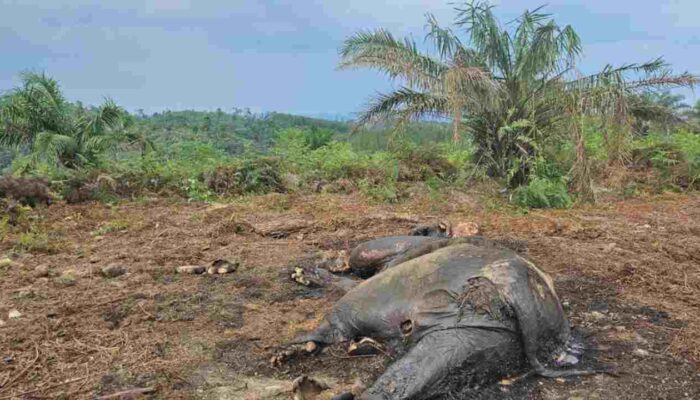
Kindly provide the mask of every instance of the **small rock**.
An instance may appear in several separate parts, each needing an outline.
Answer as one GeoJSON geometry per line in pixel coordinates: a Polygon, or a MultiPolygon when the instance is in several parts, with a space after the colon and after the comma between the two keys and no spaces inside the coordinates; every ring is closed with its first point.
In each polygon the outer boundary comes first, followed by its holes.
{"type": "Polygon", "coordinates": [[[308,353],[313,353],[319,347],[312,341],[310,341],[305,344],[305,351],[308,353]]]}
{"type": "Polygon", "coordinates": [[[60,275],[56,278],[56,282],[65,286],[72,286],[76,284],[77,280],[76,274],[74,270],[70,269],[65,271],[60,275]]]}
{"type": "Polygon", "coordinates": [[[295,379],[292,384],[292,392],[294,396],[294,400],[312,400],[316,398],[318,394],[326,390],[330,389],[330,386],[326,383],[314,378],[304,375],[295,379]]]}
{"type": "Polygon", "coordinates": [[[205,272],[206,272],[206,268],[202,266],[188,265],[184,266],[181,266],[176,269],[178,273],[195,274],[201,274],[205,272]]]}
{"type": "Polygon", "coordinates": [[[640,357],[647,357],[651,354],[649,352],[643,349],[638,348],[633,351],[633,355],[640,357]]]}
{"type": "Polygon", "coordinates": [[[4,322],[1,318],[0,321],[0,327],[4,326],[6,324],[5,321],[4,322]]]}
{"type": "Polygon", "coordinates": [[[598,311],[593,311],[587,314],[592,319],[596,321],[598,321],[605,318],[605,315],[602,313],[598,311]]]}
{"type": "Polygon", "coordinates": [[[565,379],[561,378],[555,378],[555,381],[558,383],[565,383],[566,381],[565,379]]]}
{"type": "Polygon", "coordinates": [[[100,269],[100,273],[103,277],[108,278],[115,278],[124,274],[127,272],[127,269],[123,266],[119,264],[110,264],[100,269]]]}
{"type": "Polygon", "coordinates": [[[57,311],[53,310],[49,310],[46,314],[46,317],[49,318],[56,318],[58,315],[57,311]]]}
{"type": "Polygon", "coordinates": [[[466,237],[478,235],[480,231],[479,225],[473,222],[460,222],[452,228],[451,237],[466,237]]]}
{"type": "Polygon", "coordinates": [[[17,319],[21,317],[23,315],[16,309],[12,309],[8,314],[8,319],[17,319]]]}
{"type": "Polygon", "coordinates": [[[217,259],[212,263],[207,272],[211,274],[225,274],[235,272],[239,266],[239,262],[231,262],[227,260],[223,259],[217,259]]]}
{"type": "Polygon", "coordinates": [[[4,258],[0,259],[0,268],[4,268],[13,265],[13,261],[11,259],[7,258],[4,258]]]}
{"type": "Polygon", "coordinates": [[[48,265],[43,264],[38,266],[34,269],[34,275],[39,278],[40,277],[48,277],[50,272],[50,269],[48,265]]]}

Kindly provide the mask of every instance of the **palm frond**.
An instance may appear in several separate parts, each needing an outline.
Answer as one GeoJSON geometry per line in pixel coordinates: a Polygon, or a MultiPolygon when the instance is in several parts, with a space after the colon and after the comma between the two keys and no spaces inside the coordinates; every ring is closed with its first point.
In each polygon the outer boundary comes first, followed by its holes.
{"type": "Polygon", "coordinates": [[[441,74],[448,68],[441,62],[420,53],[414,41],[407,38],[402,41],[395,38],[387,30],[380,29],[373,31],[361,31],[347,39],[340,50],[341,60],[339,67],[344,68],[369,67],[384,72],[392,79],[403,79],[408,86],[422,88],[426,88],[439,83],[441,74]]]}
{"type": "Polygon", "coordinates": [[[451,29],[441,27],[434,15],[429,13],[425,15],[427,20],[426,27],[428,29],[428,33],[426,34],[426,38],[431,40],[441,58],[446,59],[452,58],[459,52],[465,52],[465,48],[458,37],[453,33],[451,29]]]}
{"type": "Polygon", "coordinates": [[[44,131],[37,134],[32,147],[32,159],[36,161],[43,160],[53,164],[60,164],[66,155],[73,154],[76,152],[78,146],[74,137],[54,132],[44,131]]]}
{"type": "Polygon", "coordinates": [[[483,58],[485,62],[491,69],[494,72],[498,71],[502,78],[508,78],[511,74],[512,61],[511,48],[511,40],[508,32],[502,29],[495,16],[492,11],[493,7],[486,2],[479,1],[466,3],[465,8],[455,8],[457,15],[455,25],[464,27],[470,39],[470,43],[483,58]]]}
{"type": "Polygon", "coordinates": [[[406,87],[401,88],[388,94],[381,94],[371,101],[361,114],[358,120],[358,124],[376,123],[376,122],[389,120],[397,116],[403,120],[428,116],[439,118],[448,116],[450,112],[447,99],[446,98],[426,93],[419,92],[406,87]]]}
{"type": "Polygon", "coordinates": [[[86,138],[101,135],[110,130],[117,129],[122,126],[124,111],[109,98],[96,111],[82,114],[76,120],[76,129],[80,135],[86,138]]]}
{"type": "Polygon", "coordinates": [[[658,58],[641,64],[635,63],[625,64],[619,67],[614,67],[611,65],[606,65],[601,72],[578,78],[567,82],[567,89],[574,90],[589,90],[600,86],[611,85],[623,85],[629,80],[631,76],[648,75],[658,73],[663,73],[664,70],[668,70],[668,65],[662,58],[658,58]]]}

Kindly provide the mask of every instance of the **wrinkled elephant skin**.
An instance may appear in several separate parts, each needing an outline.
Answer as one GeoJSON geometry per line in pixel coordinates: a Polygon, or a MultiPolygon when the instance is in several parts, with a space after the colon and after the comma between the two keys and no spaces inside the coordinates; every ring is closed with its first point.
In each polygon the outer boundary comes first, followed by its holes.
{"type": "MultiPolygon", "coordinates": [[[[421,251],[365,281],[350,290],[338,301],[317,330],[301,338],[298,342],[311,341],[322,345],[341,342],[362,337],[371,337],[385,343],[399,357],[363,395],[367,399],[425,399],[447,394],[466,385],[497,379],[517,370],[525,361],[537,372],[545,376],[577,375],[579,371],[559,372],[546,369],[539,360],[548,359],[564,346],[569,336],[569,326],[553,287],[551,279],[530,262],[508,250],[486,245],[455,241],[425,242],[434,238],[413,237],[423,240],[397,252],[405,253],[408,247],[430,249],[421,251]]],[[[359,252],[381,249],[380,242],[373,241],[377,246],[359,245],[359,252]]],[[[401,244],[391,248],[404,247],[405,237],[387,238],[401,244]]],[[[397,255],[381,257],[385,261],[397,255]]]]}

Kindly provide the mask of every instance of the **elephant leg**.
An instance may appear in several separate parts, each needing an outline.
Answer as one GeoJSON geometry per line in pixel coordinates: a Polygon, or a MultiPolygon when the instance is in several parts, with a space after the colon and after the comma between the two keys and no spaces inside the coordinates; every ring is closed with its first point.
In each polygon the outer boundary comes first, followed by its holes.
{"type": "Polygon", "coordinates": [[[446,330],[436,331],[425,336],[406,354],[391,365],[367,391],[361,399],[372,400],[420,400],[448,394],[462,388],[499,378],[518,368],[522,362],[522,349],[517,334],[502,330],[491,330],[479,328],[457,328],[446,330]]]}

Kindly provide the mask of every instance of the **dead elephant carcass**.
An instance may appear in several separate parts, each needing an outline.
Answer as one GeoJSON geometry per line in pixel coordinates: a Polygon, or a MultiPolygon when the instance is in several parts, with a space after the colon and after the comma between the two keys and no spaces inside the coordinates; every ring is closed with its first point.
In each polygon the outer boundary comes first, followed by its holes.
{"type": "Polygon", "coordinates": [[[544,376],[576,375],[589,372],[566,370],[555,371],[546,368],[543,363],[564,350],[570,334],[569,326],[550,279],[534,265],[511,251],[488,245],[483,241],[476,244],[451,240],[431,241],[408,250],[392,260],[397,262],[347,292],[335,305],[317,330],[298,339],[295,343],[312,342],[320,346],[368,337],[381,341],[399,357],[363,395],[363,399],[425,399],[451,393],[465,386],[499,378],[515,371],[526,362],[536,372],[544,376]]]}

